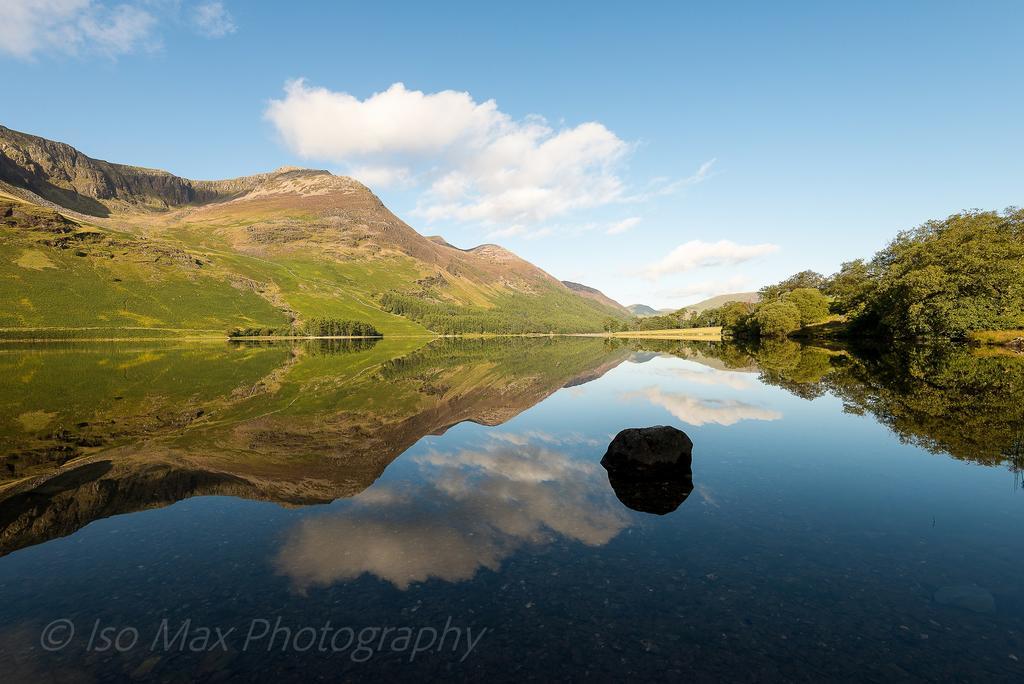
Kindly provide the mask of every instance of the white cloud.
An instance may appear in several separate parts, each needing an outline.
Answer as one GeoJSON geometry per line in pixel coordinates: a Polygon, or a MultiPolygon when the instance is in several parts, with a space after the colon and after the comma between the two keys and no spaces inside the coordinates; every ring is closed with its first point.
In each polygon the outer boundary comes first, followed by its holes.
{"type": "Polygon", "coordinates": [[[499,112],[493,100],[477,104],[466,92],[444,91],[432,94],[408,90],[401,82],[362,101],[347,93],[307,86],[303,79],[286,83],[284,100],[271,100],[266,114],[293,150],[304,156],[343,162],[370,155],[421,154],[435,155],[451,147],[479,144],[491,138],[494,130],[502,128],[509,118],[499,112]]]}
{"type": "Polygon", "coordinates": [[[654,197],[672,194],[685,187],[698,184],[717,174],[712,171],[717,159],[713,158],[703,163],[691,176],[675,180],[663,177],[652,179],[647,190],[630,198],[634,201],[645,201],[654,197]]]}
{"type": "Polygon", "coordinates": [[[194,9],[193,21],[200,34],[210,38],[219,38],[235,32],[237,28],[231,15],[222,2],[216,1],[198,4],[194,9]]]}
{"type": "Polygon", "coordinates": [[[710,423],[726,426],[745,420],[775,421],[782,418],[782,413],[737,400],[723,399],[699,398],[687,395],[665,392],[655,386],[641,391],[624,394],[625,399],[645,399],[652,404],[662,407],[676,418],[690,425],[698,426],[710,423]]]}
{"type": "Polygon", "coordinates": [[[141,48],[152,47],[155,41],[153,30],[156,24],[156,17],[137,5],[127,4],[111,5],[90,0],[6,0],[2,7],[3,20],[0,24],[0,50],[19,58],[28,59],[41,51],[57,51],[69,54],[79,54],[89,51],[100,53],[111,57],[132,52],[141,48]]]}
{"type": "Polygon", "coordinates": [[[654,280],[666,275],[685,272],[700,268],[733,265],[745,262],[778,251],[779,246],[767,243],[748,245],[741,245],[729,240],[721,240],[717,242],[706,242],[699,240],[692,240],[675,248],[665,257],[641,270],[641,274],[654,280]]]}
{"type": "Polygon", "coordinates": [[[702,366],[698,369],[689,367],[668,369],[667,373],[683,380],[688,383],[709,386],[723,386],[738,390],[746,390],[753,389],[756,385],[742,373],[719,370],[702,366]]]}
{"type": "Polygon", "coordinates": [[[629,217],[611,225],[606,231],[607,234],[614,235],[624,233],[637,226],[641,221],[640,217],[629,217]]]}
{"type": "Polygon", "coordinates": [[[361,166],[350,169],[350,175],[365,185],[372,187],[410,187],[414,182],[409,169],[402,167],[374,166],[361,166]]]}
{"type": "MultiPolygon", "coordinates": [[[[639,196],[629,194],[622,174],[624,158],[633,147],[599,122],[593,121],[558,127],[535,115],[517,119],[501,111],[494,100],[479,102],[468,93],[451,90],[428,93],[412,90],[400,83],[362,99],[350,94],[309,85],[302,79],[286,83],[284,97],[271,101],[265,113],[289,149],[306,158],[332,162],[365,182],[390,183],[393,176],[422,189],[413,213],[429,222],[448,221],[479,224],[499,235],[536,235],[536,227],[551,225],[552,219],[577,211],[638,200],[639,196]]],[[[657,182],[657,194],[707,178],[710,161],[688,179],[657,182]]],[[[635,226],[637,220],[629,219],[611,228],[621,232],[635,226]]]]}

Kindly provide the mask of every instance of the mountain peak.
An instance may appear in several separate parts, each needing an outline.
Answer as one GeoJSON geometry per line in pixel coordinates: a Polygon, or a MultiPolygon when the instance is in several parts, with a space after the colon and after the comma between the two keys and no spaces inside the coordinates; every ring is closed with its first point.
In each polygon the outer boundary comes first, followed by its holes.
{"type": "Polygon", "coordinates": [[[465,251],[456,247],[439,235],[435,235],[431,236],[426,236],[426,239],[436,244],[453,249],[456,249],[460,251],[465,251]]]}
{"type": "Polygon", "coordinates": [[[520,258],[509,250],[496,244],[490,243],[485,243],[466,250],[467,251],[492,261],[497,262],[503,262],[515,260],[520,260],[520,258]]]}
{"type": "Polygon", "coordinates": [[[82,270],[94,284],[96,269],[111,273],[94,287],[96,297],[118,304],[122,309],[106,309],[98,320],[86,309],[69,318],[64,307],[34,309],[31,319],[18,314],[17,321],[51,327],[54,320],[92,328],[100,321],[112,328],[134,322],[137,314],[158,325],[191,329],[251,325],[254,321],[268,327],[306,321],[312,316],[358,317],[386,334],[423,332],[597,330],[606,316],[626,317],[620,307],[589,287],[568,288],[548,273],[497,244],[483,244],[468,250],[456,248],[441,237],[426,238],[391,212],[371,190],[357,180],[322,170],[288,166],[258,174],[223,180],[190,180],[170,173],[94,159],[65,144],[0,128],[0,190],[24,202],[71,214],[95,243],[76,245],[75,260],[58,253],[70,247],[72,238],[37,240],[39,231],[76,231],[47,220],[15,219],[24,248],[7,250],[0,260],[15,258],[41,244],[58,244],[46,265],[64,258],[62,269],[46,267],[47,291],[58,291],[58,283],[82,270]],[[167,280],[189,290],[188,307],[162,298],[162,291],[148,284],[167,280]],[[208,253],[210,243],[248,257],[240,261],[208,253]],[[143,292],[138,301],[125,306],[122,292],[143,292]],[[221,318],[194,316],[212,306],[221,318]],[[207,306],[193,305],[193,300],[214,302],[207,306]],[[275,270],[278,259],[290,265],[275,270]],[[137,277],[135,286],[119,285],[137,277]]]}
{"type": "Polygon", "coordinates": [[[223,181],[210,181],[211,186],[221,189],[249,186],[248,191],[235,199],[242,200],[269,195],[284,194],[293,194],[303,196],[324,195],[334,193],[349,194],[359,192],[369,192],[369,189],[350,177],[333,175],[328,171],[285,166],[277,169],[271,173],[223,181]]]}
{"type": "Polygon", "coordinates": [[[312,170],[305,167],[296,166],[292,165],[284,165],[274,169],[271,173],[271,175],[275,175],[297,171],[308,171],[312,170]]]}

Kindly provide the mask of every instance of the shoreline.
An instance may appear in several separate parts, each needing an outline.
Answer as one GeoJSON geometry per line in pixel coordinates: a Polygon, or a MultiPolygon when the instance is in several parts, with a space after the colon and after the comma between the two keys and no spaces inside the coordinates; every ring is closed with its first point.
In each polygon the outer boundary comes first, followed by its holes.
{"type": "Polygon", "coordinates": [[[614,339],[645,339],[707,341],[723,341],[720,332],[713,334],[688,332],[691,328],[667,331],[635,331],[615,333],[604,332],[584,333],[487,333],[354,336],[240,336],[234,337],[226,335],[190,335],[83,337],[18,337],[4,338],[0,330],[0,345],[15,343],[74,343],[107,342],[229,342],[260,341],[372,339],[378,340],[391,339],[488,339],[511,338],[576,337],[614,339]]]}

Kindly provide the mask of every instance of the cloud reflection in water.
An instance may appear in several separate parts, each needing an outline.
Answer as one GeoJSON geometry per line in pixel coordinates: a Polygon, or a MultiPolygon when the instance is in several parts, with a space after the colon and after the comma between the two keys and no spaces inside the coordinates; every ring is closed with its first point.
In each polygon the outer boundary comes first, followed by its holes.
{"type": "Polygon", "coordinates": [[[639,391],[625,393],[621,396],[627,400],[644,399],[654,405],[662,407],[678,419],[690,425],[698,426],[710,423],[726,426],[745,420],[775,421],[782,418],[782,413],[735,399],[701,398],[678,393],[665,392],[657,387],[650,387],[639,391]]]}
{"type": "Polygon", "coordinates": [[[604,545],[628,525],[630,518],[615,499],[596,461],[576,460],[536,439],[511,440],[502,438],[477,449],[448,452],[432,451],[415,458],[421,476],[408,484],[377,486],[354,498],[343,510],[304,519],[294,530],[273,562],[278,571],[291,579],[297,590],[352,580],[368,572],[404,590],[413,583],[436,579],[454,582],[471,579],[481,567],[498,571],[502,561],[524,546],[546,544],[562,538],[593,546],[604,545]]]}

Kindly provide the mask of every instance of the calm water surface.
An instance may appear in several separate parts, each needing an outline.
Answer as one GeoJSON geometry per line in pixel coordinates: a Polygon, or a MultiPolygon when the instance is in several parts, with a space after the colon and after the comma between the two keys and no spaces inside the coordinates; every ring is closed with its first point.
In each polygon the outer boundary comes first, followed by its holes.
{"type": "Polygon", "coordinates": [[[395,339],[369,344],[7,346],[0,350],[0,458],[0,664],[4,681],[476,679],[816,681],[1021,680],[1024,676],[1024,497],[1019,476],[1024,448],[1024,358],[939,348],[866,355],[781,344],[758,349],[677,343],[629,344],[586,339],[421,342],[395,339]],[[693,440],[693,484],[612,487],[600,461],[610,441],[622,428],[675,425],[693,440]]]}

